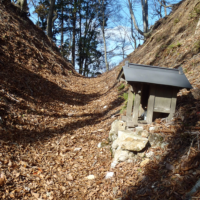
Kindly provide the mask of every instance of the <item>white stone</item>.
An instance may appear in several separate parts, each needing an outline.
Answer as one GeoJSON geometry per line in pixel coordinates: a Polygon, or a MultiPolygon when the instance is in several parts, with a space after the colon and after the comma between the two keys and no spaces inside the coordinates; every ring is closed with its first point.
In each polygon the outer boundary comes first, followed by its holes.
{"type": "Polygon", "coordinates": [[[104,109],[107,108],[107,105],[103,107],[104,109]]]}
{"type": "Polygon", "coordinates": [[[114,172],[107,172],[107,173],[105,177],[107,179],[112,178],[114,176],[114,172]]]}
{"type": "Polygon", "coordinates": [[[94,175],[90,175],[86,177],[89,181],[90,180],[95,179],[95,176],[94,175]]]}
{"type": "Polygon", "coordinates": [[[129,137],[134,138],[138,139],[136,138],[141,137],[137,135],[136,132],[134,132],[130,130],[119,130],[118,133],[118,139],[124,140],[125,139],[129,137]]]}
{"type": "Polygon", "coordinates": [[[117,139],[118,135],[118,130],[125,130],[125,122],[124,122],[120,120],[115,120],[111,125],[111,129],[109,133],[109,140],[113,142],[113,141],[117,139]]]}
{"type": "Polygon", "coordinates": [[[102,147],[102,143],[100,143],[102,142],[98,143],[98,148],[101,148],[102,147]]]}
{"type": "Polygon", "coordinates": [[[155,127],[151,127],[150,126],[149,131],[154,131],[155,129],[155,127]]]}
{"type": "Polygon", "coordinates": [[[119,147],[120,149],[118,140],[115,140],[112,144],[112,149],[115,150],[119,147]]]}
{"type": "Polygon", "coordinates": [[[118,138],[114,141],[112,145],[112,149],[120,149],[134,151],[140,151],[145,148],[146,145],[148,141],[148,139],[135,134],[134,132],[126,130],[127,131],[118,131],[118,138]]]}
{"type": "Polygon", "coordinates": [[[98,143],[98,148],[109,147],[109,143],[107,141],[103,141],[103,142],[98,143]]]}
{"type": "Polygon", "coordinates": [[[118,163],[117,161],[113,161],[111,164],[111,168],[115,168],[118,163]]]}
{"type": "Polygon", "coordinates": [[[145,155],[145,153],[143,152],[141,153],[137,153],[138,156],[143,158],[145,155]]]}
{"type": "Polygon", "coordinates": [[[80,151],[82,148],[80,146],[79,148],[75,148],[74,151],[77,152],[75,151],[80,151]]]}
{"type": "Polygon", "coordinates": [[[148,139],[149,139],[149,142],[152,147],[157,146],[155,147],[162,145],[160,144],[164,143],[164,137],[158,134],[154,133],[150,133],[150,135],[148,139]]]}
{"type": "Polygon", "coordinates": [[[135,160],[132,158],[133,159],[129,159],[128,158],[127,163],[134,163],[135,160]]]}
{"type": "Polygon", "coordinates": [[[154,154],[153,150],[152,152],[151,150],[150,152],[146,153],[146,157],[148,157],[148,158],[153,156],[154,154]]]}
{"type": "Polygon", "coordinates": [[[145,130],[141,132],[141,136],[143,137],[147,137],[146,138],[149,136],[149,132],[145,130]]]}
{"type": "Polygon", "coordinates": [[[136,127],[135,130],[136,130],[136,134],[141,134],[139,133],[143,131],[143,127],[136,127]]]}
{"type": "Polygon", "coordinates": [[[149,140],[137,139],[137,140],[133,138],[126,138],[121,145],[121,149],[125,150],[134,151],[140,151],[144,149],[148,141],[149,140]]]}
{"type": "Polygon", "coordinates": [[[128,154],[130,153],[128,151],[124,151],[120,149],[119,149],[115,151],[114,160],[119,161],[117,162],[121,161],[122,162],[128,160],[129,156],[128,154]]]}
{"type": "Polygon", "coordinates": [[[25,187],[24,189],[29,192],[30,190],[30,188],[29,187],[25,187]]]}
{"type": "Polygon", "coordinates": [[[144,160],[140,163],[140,167],[144,167],[145,165],[149,163],[150,159],[148,158],[144,160]]]}
{"type": "Polygon", "coordinates": [[[120,149],[118,149],[115,151],[114,158],[114,162],[116,163],[123,162],[129,159],[132,159],[134,157],[134,153],[129,151],[125,151],[120,149]]]}
{"type": "Polygon", "coordinates": [[[169,144],[166,142],[162,143],[160,146],[163,150],[165,147],[166,146],[169,144]]]}

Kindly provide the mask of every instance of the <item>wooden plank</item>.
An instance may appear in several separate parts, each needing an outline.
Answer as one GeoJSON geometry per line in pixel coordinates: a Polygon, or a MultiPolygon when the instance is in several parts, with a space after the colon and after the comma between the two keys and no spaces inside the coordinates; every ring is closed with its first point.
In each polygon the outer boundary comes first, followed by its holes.
{"type": "Polygon", "coordinates": [[[148,101],[147,112],[147,117],[146,119],[147,123],[152,123],[153,117],[153,112],[155,100],[155,91],[156,87],[155,85],[151,85],[150,88],[150,93],[148,101]]]}
{"type": "Polygon", "coordinates": [[[141,93],[141,97],[139,111],[139,116],[141,116],[144,112],[144,110],[142,106],[142,97],[144,86],[142,83],[141,93]]]}
{"type": "Polygon", "coordinates": [[[156,107],[154,106],[153,112],[154,110],[154,112],[165,113],[170,113],[170,108],[156,107]]]}
{"type": "MultiPolygon", "coordinates": [[[[155,98],[154,109],[155,107],[158,108],[162,108],[165,113],[165,110],[169,110],[170,111],[171,104],[171,100],[172,96],[173,87],[160,85],[157,85],[156,87],[155,94],[155,98]]],[[[158,112],[160,111],[155,111],[158,112]]],[[[162,112],[161,110],[160,112],[162,112]]],[[[167,113],[169,113],[168,111],[167,113]]]]}
{"type": "Polygon", "coordinates": [[[141,98],[141,93],[140,92],[142,91],[137,91],[135,94],[134,105],[133,109],[133,113],[132,120],[134,124],[137,124],[138,122],[139,109],[141,98]]]}
{"type": "Polygon", "coordinates": [[[126,116],[122,116],[122,121],[127,121],[127,117],[126,116]]]}
{"type": "Polygon", "coordinates": [[[175,112],[176,107],[177,97],[178,89],[177,88],[173,88],[172,96],[171,101],[171,106],[170,113],[168,117],[168,120],[171,120],[172,119],[175,112]]]}
{"type": "Polygon", "coordinates": [[[132,86],[129,87],[128,96],[127,109],[126,114],[127,120],[125,121],[131,121],[131,116],[133,104],[133,99],[132,86]]]}
{"type": "Polygon", "coordinates": [[[144,108],[143,110],[141,103],[140,105],[139,112],[139,116],[141,116],[144,112],[144,108]]]}

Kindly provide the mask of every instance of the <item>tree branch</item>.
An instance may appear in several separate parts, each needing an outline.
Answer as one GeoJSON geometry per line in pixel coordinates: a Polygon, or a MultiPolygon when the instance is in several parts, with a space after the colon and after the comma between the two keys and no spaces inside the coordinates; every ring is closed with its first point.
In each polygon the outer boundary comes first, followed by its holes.
{"type": "Polygon", "coordinates": [[[130,0],[128,0],[129,4],[129,11],[131,15],[131,17],[133,21],[134,26],[135,28],[139,33],[140,34],[146,38],[150,35],[153,29],[153,25],[152,27],[149,31],[145,33],[146,32],[141,31],[138,26],[133,12],[130,0]]]}
{"type": "Polygon", "coordinates": [[[159,0],[158,1],[162,7],[163,6],[165,8],[173,7],[173,4],[167,5],[167,6],[163,4],[161,4],[163,3],[159,0]]]}

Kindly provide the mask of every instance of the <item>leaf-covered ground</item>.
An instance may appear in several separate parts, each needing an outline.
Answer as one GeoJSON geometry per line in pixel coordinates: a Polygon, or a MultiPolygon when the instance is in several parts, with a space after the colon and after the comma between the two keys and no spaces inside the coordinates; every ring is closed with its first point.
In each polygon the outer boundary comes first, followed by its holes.
{"type": "MultiPolygon", "coordinates": [[[[199,86],[200,58],[198,47],[200,36],[197,29],[197,25],[199,16],[195,9],[199,5],[198,1],[185,0],[173,14],[163,20],[144,45],[139,47],[133,54],[129,55],[128,60],[132,62],[172,67],[182,66],[194,89],[189,92],[182,90],[178,95],[177,111],[173,122],[167,123],[159,119],[151,125],[144,127],[155,126],[156,132],[162,135],[169,144],[165,149],[157,148],[149,148],[146,152],[154,152],[154,156],[146,166],[140,166],[141,161],[146,158],[140,158],[134,163],[121,163],[114,169],[110,168],[112,157],[109,144],[107,139],[111,123],[116,119],[120,118],[119,111],[123,104],[123,99],[119,97],[127,90],[128,86],[119,91],[120,84],[116,81],[122,64],[109,72],[95,78],[86,78],[81,76],[73,70],[72,66],[62,58],[56,46],[46,37],[44,33],[25,17],[19,17],[14,6],[0,4],[0,117],[0,199],[114,199],[118,198],[127,199],[153,200],[158,199],[168,199],[175,200],[184,199],[185,194],[192,188],[200,176],[199,141],[198,135],[200,128],[200,90],[199,86]],[[106,172],[114,171],[114,177],[110,179],[105,179],[106,172]],[[98,143],[104,141],[108,146],[98,149],[98,143]],[[169,26],[172,35],[164,37],[159,28],[169,35],[169,26]],[[163,49],[156,54],[156,50],[163,45],[168,45],[163,49]],[[95,179],[89,180],[85,177],[93,174],[95,179]],[[167,40],[171,37],[171,43],[167,40]],[[174,20],[179,16],[179,20],[174,20]],[[181,28],[185,24],[185,29],[181,28]]],[[[200,196],[197,192],[194,197],[200,196]]]]}

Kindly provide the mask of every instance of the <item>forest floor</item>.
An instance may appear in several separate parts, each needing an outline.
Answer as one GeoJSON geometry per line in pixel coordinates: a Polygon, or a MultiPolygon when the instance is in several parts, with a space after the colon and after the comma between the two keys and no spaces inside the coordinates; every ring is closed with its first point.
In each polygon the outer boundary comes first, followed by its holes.
{"type": "MultiPolygon", "coordinates": [[[[73,69],[71,65],[62,58],[57,48],[45,35],[42,30],[35,26],[28,18],[19,16],[14,6],[0,4],[0,118],[0,199],[92,199],[131,199],[150,200],[163,199],[178,200],[184,199],[185,195],[195,184],[200,177],[199,135],[200,125],[200,57],[198,48],[199,34],[195,34],[198,21],[195,16],[186,23],[190,26],[180,30],[181,22],[180,10],[185,10],[189,16],[198,5],[198,1],[185,0],[171,15],[163,19],[164,23],[157,27],[150,38],[132,54],[130,54],[126,60],[143,64],[161,65],[165,67],[176,67],[181,65],[194,88],[190,91],[183,90],[179,92],[176,113],[174,119],[171,123],[165,123],[160,119],[144,128],[148,130],[149,126],[157,126],[157,133],[161,134],[169,144],[165,149],[157,148],[150,148],[146,151],[153,151],[155,155],[146,166],[140,166],[140,161],[133,163],[119,163],[116,168],[111,169],[112,155],[109,148],[98,148],[98,142],[108,143],[108,135],[112,122],[121,117],[119,113],[124,101],[120,96],[127,91],[128,86],[121,90],[119,88],[121,84],[117,81],[117,77],[124,62],[112,70],[96,78],[87,78],[80,75],[73,69]],[[172,25],[171,29],[174,35],[171,43],[161,34],[159,39],[158,30],[170,27],[170,22],[172,25]],[[178,14],[180,26],[176,32],[173,28],[174,20],[178,14]],[[171,47],[165,46],[162,50],[162,55],[155,52],[167,41],[171,47]],[[107,172],[114,172],[114,176],[109,179],[105,179],[107,172]],[[94,179],[88,180],[88,175],[94,175],[94,179]],[[178,40],[182,45],[177,45],[178,40]]],[[[198,191],[193,197],[200,197],[198,191]]]]}

